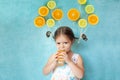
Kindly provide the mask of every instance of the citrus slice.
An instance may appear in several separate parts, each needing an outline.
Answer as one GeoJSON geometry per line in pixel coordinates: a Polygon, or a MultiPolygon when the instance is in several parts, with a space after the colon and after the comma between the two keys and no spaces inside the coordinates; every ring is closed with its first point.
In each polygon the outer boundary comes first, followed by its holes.
{"type": "Polygon", "coordinates": [[[86,4],[87,0],[78,0],[78,3],[81,4],[86,4]]]}
{"type": "Polygon", "coordinates": [[[60,9],[55,9],[52,13],[52,17],[56,20],[60,20],[63,16],[63,11],[60,9]]]}
{"type": "Polygon", "coordinates": [[[86,13],[89,14],[90,14],[94,12],[94,6],[92,5],[87,5],[85,8],[86,13]]]}
{"type": "Polygon", "coordinates": [[[39,28],[40,28],[45,25],[45,19],[43,17],[39,16],[35,18],[34,21],[34,25],[39,28]]]}
{"type": "Polygon", "coordinates": [[[99,21],[99,19],[97,15],[93,14],[92,14],[88,16],[88,20],[89,24],[94,25],[96,25],[99,21]]]}
{"type": "Polygon", "coordinates": [[[73,8],[69,10],[67,14],[68,18],[73,21],[75,21],[79,19],[80,15],[80,13],[77,9],[73,8]]]}
{"type": "Polygon", "coordinates": [[[56,2],[54,1],[48,1],[47,6],[49,9],[54,9],[56,6],[56,2]]]}
{"type": "Polygon", "coordinates": [[[43,6],[39,8],[38,13],[42,16],[47,16],[49,12],[49,9],[45,6],[43,6]]]}
{"type": "Polygon", "coordinates": [[[52,27],[56,24],[55,23],[54,19],[48,19],[46,23],[48,27],[52,27]]]}
{"type": "Polygon", "coordinates": [[[85,19],[80,19],[78,22],[79,27],[84,28],[86,28],[87,24],[87,20],[85,19]]]}

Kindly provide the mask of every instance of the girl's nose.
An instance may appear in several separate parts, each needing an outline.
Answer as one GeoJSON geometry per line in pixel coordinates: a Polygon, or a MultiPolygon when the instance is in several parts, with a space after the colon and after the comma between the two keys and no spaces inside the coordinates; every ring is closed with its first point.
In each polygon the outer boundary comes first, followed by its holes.
{"type": "Polygon", "coordinates": [[[60,47],[61,50],[64,49],[64,44],[61,44],[60,47]]]}

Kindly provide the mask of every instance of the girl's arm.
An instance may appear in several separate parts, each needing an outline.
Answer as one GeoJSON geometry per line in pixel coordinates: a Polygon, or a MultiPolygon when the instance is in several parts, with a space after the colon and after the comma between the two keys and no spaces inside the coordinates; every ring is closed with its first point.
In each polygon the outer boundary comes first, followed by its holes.
{"type": "Polygon", "coordinates": [[[56,61],[56,56],[57,58],[56,54],[53,54],[49,59],[47,63],[44,67],[43,70],[43,74],[47,75],[48,74],[56,68],[57,61],[56,63],[57,59],[56,61]]]}

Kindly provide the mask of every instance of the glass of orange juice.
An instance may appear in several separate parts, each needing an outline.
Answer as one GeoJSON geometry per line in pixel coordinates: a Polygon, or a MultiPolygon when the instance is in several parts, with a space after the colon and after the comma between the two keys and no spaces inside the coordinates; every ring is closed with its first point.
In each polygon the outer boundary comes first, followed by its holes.
{"type": "Polygon", "coordinates": [[[57,63],[58,61],[58,66],[63,66],[64,65],[64,61],[62,52],[65,52],[65,50],[59,50],[58,53],[58,59],[57,63]]]}

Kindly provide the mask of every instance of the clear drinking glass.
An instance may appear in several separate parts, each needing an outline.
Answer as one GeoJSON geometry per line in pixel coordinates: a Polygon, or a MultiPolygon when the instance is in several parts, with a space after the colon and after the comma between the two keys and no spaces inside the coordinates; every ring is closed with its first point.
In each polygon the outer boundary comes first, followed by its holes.
{"type": "Polygon", "coordinates": [[[61,53],[66,51],[64,50],[59,50],[58,53],[58,66],[63,66],[64,64],[65,63],[63,57],[62,59],[63,54],[61,53]]]}

